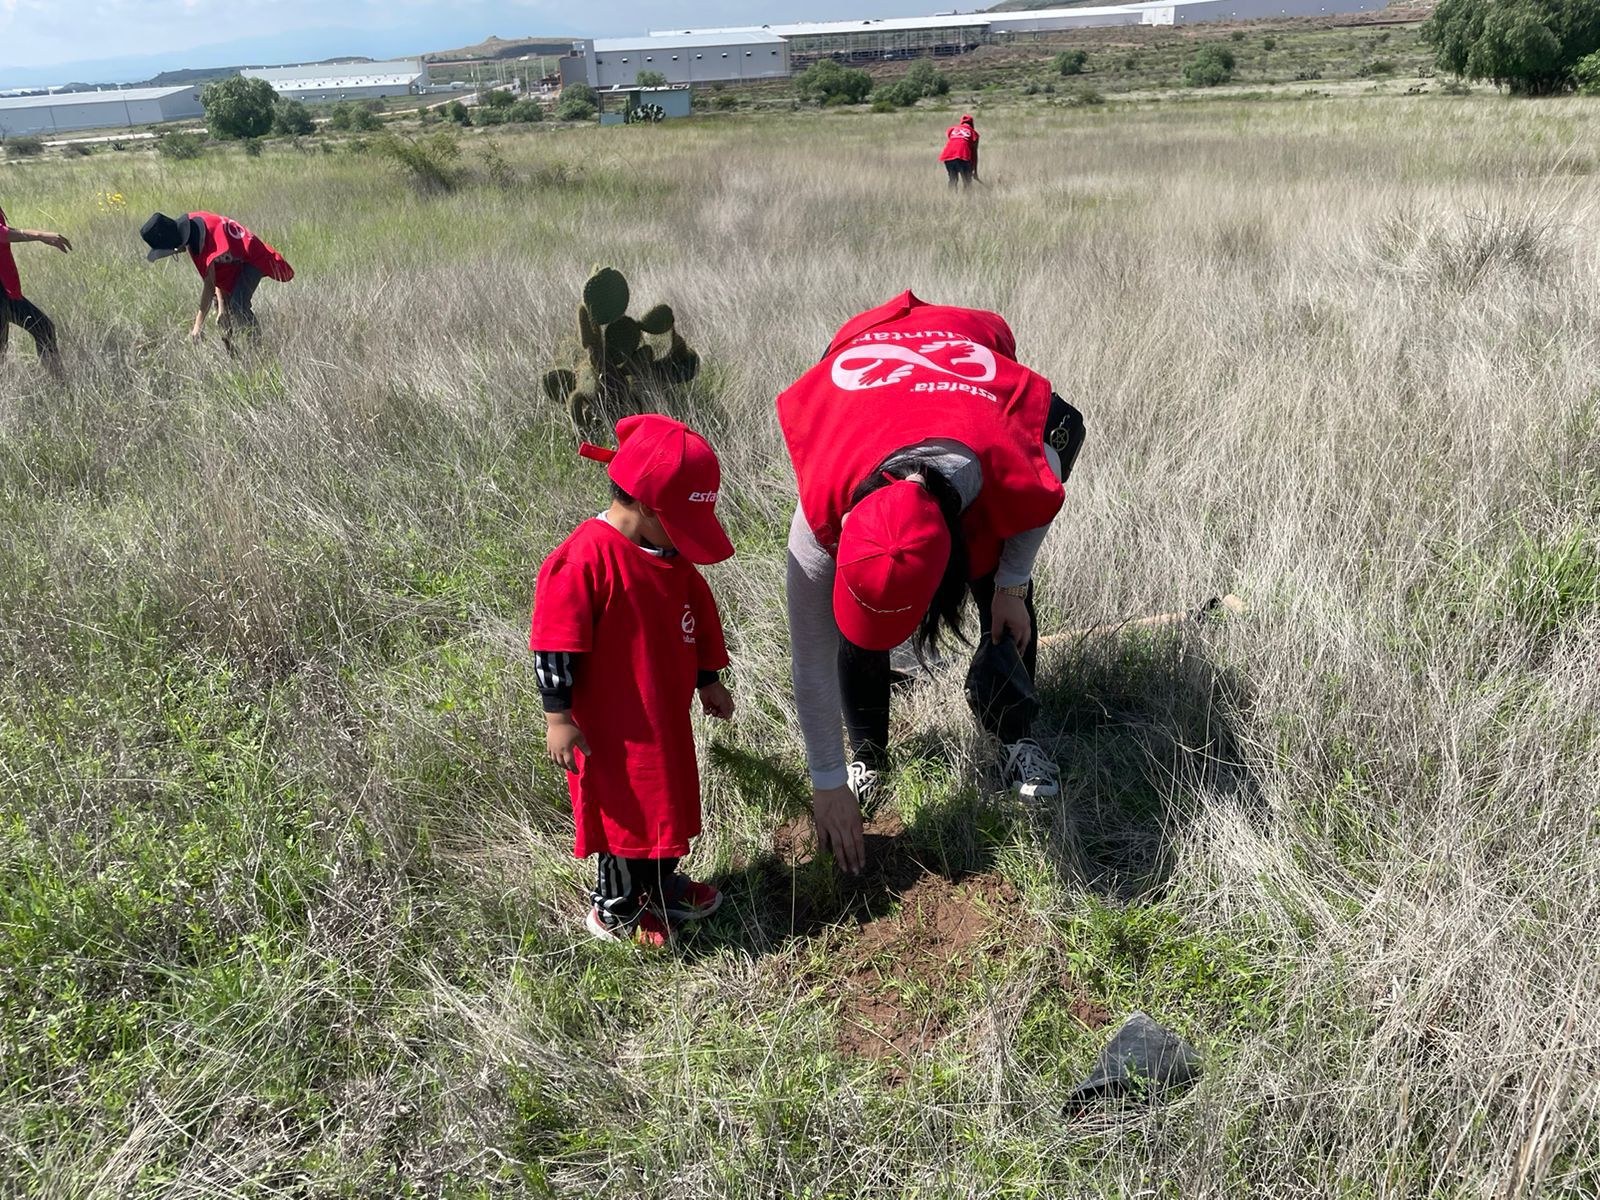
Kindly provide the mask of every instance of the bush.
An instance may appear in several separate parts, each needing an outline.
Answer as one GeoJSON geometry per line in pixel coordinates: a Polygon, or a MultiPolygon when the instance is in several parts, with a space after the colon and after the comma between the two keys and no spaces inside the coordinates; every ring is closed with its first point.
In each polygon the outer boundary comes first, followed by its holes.
{"type": "Polygon", "coordinates": [[[206,84],[201,94],[209,134],[220,139],[239,139],[265,136],[272,131],[277,95],[267,80],[236,75],[206,84]]]}
{"type": "Polygon", "coordinates": [[[473,110],[472,123],[476,127],[497,126],[506,124],[510,118],[509,110],[504,108],[480,107],[473,110]]]}
{"type": "Polygon", "coordinates": [[[1106,102],[1103,94],[1097,90],[1086,85],[1078,85],[1068,90],[1064,98],[1064,103],[1074,106],[1091,106],[1102,105],[1106,102]]]}
{"type": "Polygon", "coordinates": [[[508,117],[510,121],[520,123],[534,123],[542,121],[545,115],[543,107],[538,101],[525,99],[515,102],[508,111],[508,117]]]}
{"type": "Polygon", "coordinates": [[[1422,42],[1434,48],[1436,68],[1462,78],[1485,80],[1518,94],[1541,95],[1565,90],[1574,85],[1577,63],[1600,48],[1600,4],[1595,0],[1501,0],[1493,5],[1477,0],[1441,0],[1421,27],[1422,42]]]}
{"type": "Polygon", "coordinates": [[[421,192],[453,191],[461,179],[460,157],[460,144],[452,134],[442,131],[415,139],[386,132],[373,142],[372,149],[378,154],[401,168],[421,192]]]}
{"type": "Polygon", "coordinates": [[[1275,38],[1269,35],[1263,38],[1262,45],[1263,50],[1270,52],[1276,48],[1277,43],[1275,38]]]}
{"type": "Polygon", "coordinates": [[[1058,73],[1063,76],[1077,75],[1083,72],[1088,60],[1088,53],[1080,48],[1058,54],[1055,60],[1055,68],[1058,73]]]}
{"type": "Polygon", "coordinates": [[[503,89],[492,89],[481,94],[479,99],[480,107],[495,109],[509,108],[515,102],[515,98],[509,90],[503,89]]]}
{"type": "Polygon", "coordinates": [[[1574,82],[1578,93],[1584,95],[1600,95],[1600,50],[1582,58],[1575,65],[1573,71],[1574,82]]]}
{"type": "Polygon", "coordinates": [[[948,94],[951,85],[948,77],[936,69],[931,59],[919,58],[902,78],[901,82],[914,91],[920,97],[942,96],[948,94]]]}
{"type": "Polygon", "coordinates": [[[647,70],[639,72],[636,76],[635,83],[637,87],[664,87],[668,81],[666,75],[659,71],[647,70]]]}
{"type": "Polygon", "coordinates": [[[77,157],[87,157],[93,153],[93,145],[88,143],[75,142],[66,144],[63,148],[63,153],[68,156],[77,157]]]}
{"type": "Polygon", "coordinates": [[[1226,83],[1231,80],[1235,64],[1235,58],[1231,51],[1219,44],[1208,44],[1198,48],[1183,70],[1183,82],[1188,87],[1211,87],[1226,83]]]}
{"type": "Polygon", "coordinates": [[[1245,32],[1241,30],[1235,30],[1230,33],[1230,38],[1233,42],[1238,43],[1243,42],[1247,36],[1245,32]]]}
{"type": "Polygon", "coordinates": [[[163,157],[180,161],[198,159],[204,154],[207,139],[198,133],[180,133],[167,134],[156,142],[156,151],[163,157]]]}
{"type": "Polygon", "coordinates": [[[564,87],[555,113],[559,119],[569,121],[591,120],[598,111],[598,97],[594,89],[586,84],[574,83],[564,87]]]}
{"type": "Polygon", "coordinates": [[[734,109],[738,107],[739,101],[735,96],[728,94],[719,94],[714,97],[713,104],[714,108],[720,111],[725,111],[734,109]]]}
{"type": "Polygon", "coordinates": [[[471,112],[460,100],[452,100],[439,111],[444,119],[463,126],[471,124],[471,112]]]}
{"type": "Polygon", "coordinates": [[[365,106],[351,102],[342,101],[332,105],[328,111],[328,121],[330,128],[343,132],[371,132],[381,128],[381,123],[375,112],[365,106]]]}
{"type": "Polygon", "coordinates": [[[301,136],[315,132],[315,123],[307,106],[300,101],[279,99],[274,106],[272,132],[279,136],[301,136]]]}
{"type": "Polygon", "coordinates": [[[1356,72],[1358,77],[1365,78],[1394,74],[1396,67],[1392,60],[1378,59],[1361,65],[1356,72]]]}
{"type": "Polygon", "coordinates": [[[254,158],[262,155],[263,149],[261,141],[256,138],[247,138],[242,141],[241,148],[246,156],[254,158]]]}
{"type": "Polygon", "coordinates": [[[796,85],[802,97],[818,100],[825,105],[861,103],[873,89],[872,77],[864,70],[845,67],[831,59],[823,59],[814,63],[796,78],[796,85]]]}
{"type": "Polygon", "coordinates": [[[44,147],[42,138],[30,135],[9,138],[4,143],[7,155],[11,157],[34,157],[42,154],[44,147]]]}

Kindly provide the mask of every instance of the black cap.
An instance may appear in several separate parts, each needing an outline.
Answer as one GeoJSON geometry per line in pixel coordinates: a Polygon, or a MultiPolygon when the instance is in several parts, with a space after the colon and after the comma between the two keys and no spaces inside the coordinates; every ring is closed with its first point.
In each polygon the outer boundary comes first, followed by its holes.
{"type": "Polygon", "coordinates": [[[158,212],[147,219],[140,231],[140,236],[151,248],[147,256],[148,261],[156,261],[187,249],[195,223],[191,217],[186,215],[176,219],[158,212]]]}

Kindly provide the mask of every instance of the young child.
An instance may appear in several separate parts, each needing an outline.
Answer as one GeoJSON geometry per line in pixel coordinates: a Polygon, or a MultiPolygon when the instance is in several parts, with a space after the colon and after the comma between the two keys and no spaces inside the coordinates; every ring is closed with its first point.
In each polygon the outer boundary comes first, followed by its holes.
{"type": "Polygon", "coordinates": [[[587,930],[598,939],[665,945],[672,923],[707,917],[721,905],[717,889],[681,876],[676,867],[701,829],[699,781],[690,715],[691,695],[697,691],[707,714],[730,720],[734,703],[718,674],[729,662],[714,596],[696,567],[730,558],[734,549],[713,512],[720,485],[720,465],[708,442],[679,422],[651,413],[624,419],[617,425],[618,451],[583,445],[583,456],[608,464],[613,500],[605,513],[582,524],[545,559],[538,576],[530,639],[546,715],[548,756],[567,771],[576,828],[575,856],[599,856],[587,930]]]}
{"type": "Polygon", "coordinates": [[[175,218],[156,212],[141,227],[141,236],[149,248],[147,259],[152,262],[187,251],[202,280],[202,291],[190,338],[199,341],[214,301],[225,344],[231,349],[230,335],[234,327],[253,334],[259,326],[253,310],[253,296],[262,278],[291,282],[295,271],[279,252],[239,222],[214,213],[199,211],[175,218]]]}

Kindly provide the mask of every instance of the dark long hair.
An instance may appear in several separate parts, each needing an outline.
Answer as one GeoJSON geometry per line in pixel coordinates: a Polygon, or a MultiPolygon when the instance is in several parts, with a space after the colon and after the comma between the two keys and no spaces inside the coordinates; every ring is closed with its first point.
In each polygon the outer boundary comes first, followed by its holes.
{"type": "Polygon", "coordinates": [[[950,535],[951,552],[927,613],[921,619],[914,641],[919,655],[935,650],[945,632],[965,644],[961,629],[962,612],[969,579],[969,552],[961,519],[962,499],[952,482],[920,455],[895,455],[879,464],[856,487],[849,498],[851,508],[873,493],[916,474],[923,475],[925,488],[937,503],[950,535]]]}

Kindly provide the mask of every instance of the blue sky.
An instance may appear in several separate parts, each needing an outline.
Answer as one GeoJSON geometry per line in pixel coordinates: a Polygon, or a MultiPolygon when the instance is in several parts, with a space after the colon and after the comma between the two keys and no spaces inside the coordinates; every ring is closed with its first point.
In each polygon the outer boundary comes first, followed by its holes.
{"type": "Polygon", "coordinates": [[[950,0],[652,0],[648,3],[452,0],[0,0],[0,89],[71,81],[108,82],[145,77],[163,69],[231,64],[244,61],[290,61],[342,54],[384,56],[473,44],[489,36],[628,34],[669,27],[911,15],[957,8],[950,0]]]}

